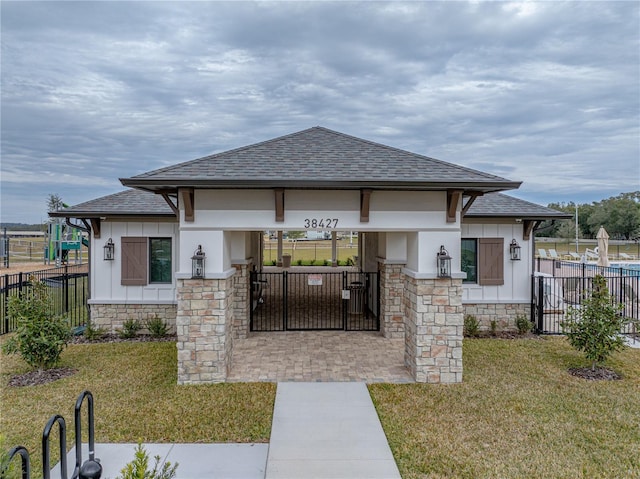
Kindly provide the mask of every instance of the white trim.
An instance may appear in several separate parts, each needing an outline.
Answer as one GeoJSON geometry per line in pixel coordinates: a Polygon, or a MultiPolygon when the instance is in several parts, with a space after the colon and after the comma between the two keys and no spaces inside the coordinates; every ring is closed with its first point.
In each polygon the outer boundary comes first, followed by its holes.
{"type": "Polygon", "coordinates": [[[231,268],[220,273],[206,273],[205,278],[192,278],[191,273],[176,273],[175,276],[176,279],[228,279],[236,274],[236,268],[231,268]]]}
{"type": "Polygon", "coordinates": [[[246,259],[231,259],[231,264],[233,265],[237,264],[238,265],[247,265],[252,263],[253,262],[253,258],[250,258],[246,259]]]}
{"type": "MultiPolygon", "coordinates": [[[[439,277],[436,273],[419,273],[407,268],[403,268],[402,273],[412,278],[417,279],[448,279],[439,277]]],[[[451,273],[450,279],[466,279],[466,273],[464,272],[459,273],[451,273]]]]}
{"type": "Polygon", "coordinates": [[[145,305],[177,305],[177,300],[130,300],[96,299],[91,299],[86,302],[90,305],[98,305],[102,304],[109,305],[115,305],[119,304],[126,305],[134,305],[138,304],[145,305]]]}

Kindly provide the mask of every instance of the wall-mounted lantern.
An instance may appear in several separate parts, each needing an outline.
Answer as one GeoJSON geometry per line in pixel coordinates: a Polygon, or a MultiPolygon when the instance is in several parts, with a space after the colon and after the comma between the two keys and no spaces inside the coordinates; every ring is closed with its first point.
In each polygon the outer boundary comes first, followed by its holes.
{"type": "Polygon", "coordinates": [[[446,250],[442,244],[439,251],[437,254],[437,265],[438,271],[437,275],[441,278],[451,278],[451,258],[446,250]]]}
{"type": "Polygon", "coordinates": [[[200,278],[204,278],[205,268],[205,254],[202,250],[201,244],[198,247],[191,259],[192,259],[192,278],[195,279],[200,278]]]}
{"type": "Polygon", "coordinates": [[[104,260],[107,261],[113,261],[115,256],[115,246],[111,238],[110,237],[106,243],[105,242],[104,249],[104,260]]]}
{"type": "Polygon", "coordinates": [[[510,244],[510,256],[511,260],[520,260],[521,258],[521,246],[517,243],[515,239],[512,239],[511,243],[510,244]]]}

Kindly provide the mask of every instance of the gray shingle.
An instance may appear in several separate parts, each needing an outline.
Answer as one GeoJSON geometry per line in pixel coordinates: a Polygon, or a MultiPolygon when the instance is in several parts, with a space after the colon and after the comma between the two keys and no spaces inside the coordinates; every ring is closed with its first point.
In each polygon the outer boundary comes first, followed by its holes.
{"type": "Polygon", "coordinates": [[[517,217],[533,219],[551,219],[570,218],[571,215],[507,195],[499,193],[493,193],[478,197],[467,211],[466,216],[471,217],[517,217]]]}
{"type": "Polygon", "coordinates": [[[280,181],[291,187],[295,183],[310,187],[315,185],[340,187],[357,183],[363,187],[387,184],[399,185],[432,186],[439,184],[478,184],[480,189],[485,186],[491,190],[500,190],[516,188],[521,184],[497,176],[347,135],[320,127],[309,129],[263,142],[152,171],[121,180],[125,186],[150,188],[191,184],[198,187],[221,187],[225,184],[248,187],[271,186],[280,181]]]}

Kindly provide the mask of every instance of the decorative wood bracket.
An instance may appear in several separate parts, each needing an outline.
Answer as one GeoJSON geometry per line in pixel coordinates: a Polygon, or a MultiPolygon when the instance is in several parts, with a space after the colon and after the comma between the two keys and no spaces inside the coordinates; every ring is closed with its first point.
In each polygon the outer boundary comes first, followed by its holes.
{"type": "Polygon", "coordinates": [[[186,188],[180,190],[181,197],[180,198],[185,210],[185,222],[194,222],[194,190],[191,188],[186,188]]]}
{"type": "Polygon", "coordinates": [[[454,223],[456,220],[456,214],[459,202],[461,201],[463,190],[447,190],[447,204],[446,219],[447,223],[454,223]]]}
{"type": "Polygon", "coordinates": [[[542,223],[541,221],[531,220],[524,220],[523,223],[523,240],[529,241],[532,232],[542,223]]]}
{"type": "Polygon", "coordinates": [[[91,225],[91,229],[93,230],[93,234],[95,239],[99,239],[101,236],[101,220],[98,218],[92,218],[90,219],[91,225]]]}
{"type": "Polygon", "coordinates": [[[461,217],[464,217],[467,212],[478,196],[482,196],[484,194],[480,192],[471,192],[467,193],[469,196],[468,200],[463,205],[461,213],[461,217]]]}
{"type": "Polygon", "coordinates": [[[276,188],[278,189],[274,189],[275,199],[275,222],[284,222],[284,189],[280,188],[276,188]]]}
{"type": "Polygon", "coordinates": [[[178,219],[179,217],[179,209],[176,203],[174,203],[172,199],[169,195],[169,192],[163,191],[159,193],[165,201],[169,206],[178,219]]]}
{"type": "Polygon", "coordinates": [[[361,189],[360,192],[360,222],[365,223],[369,223],[370,205],[370,199],[372,190],[368,189],[361,189]]]}

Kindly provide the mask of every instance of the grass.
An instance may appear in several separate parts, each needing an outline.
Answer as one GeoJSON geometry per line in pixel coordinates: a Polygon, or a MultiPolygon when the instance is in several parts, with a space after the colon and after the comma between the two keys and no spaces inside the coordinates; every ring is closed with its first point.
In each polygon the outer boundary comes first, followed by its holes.
{"type": "MultiPolygon", "coordinates": [[[[74,376],[44,385],[15,388],[6,385],[12,375],[28,371],[28,367],[16,356],[2,356],[0,367],[0,402],[1,406],[0,429],[6,436],[6,445],[25,445],[32,454],[32,469],[38,477],[41,470],[41,434],[47,420],[55,413],[63,415],[67,421],[67,442],[69,449],[73,444],[73,410],[77,396],[86,388],[93,393],[95,400],[95,419],[96,441],[117,443],[130,442],[264,442],[269,441],[276,384],[264,383],[235,383],[188,386],[177,386],[177,358],[175,342],[138,343],[71,345],[63,353],[61,366],[73,367],[78,370],[74,376]]],[[[52,464],[57,463],[57,428],[51,442],[52,464]]]]}
{"type": "Polygon", "coordinates": [[[586,365],[581,355],[572,350],[563,338],[545,338],[538,340],[465,339],[463,350],[465,364],[464,383],[455,385],[373,385],[369,388],[403,479],[424,478],[640,478],[640,351],[630,349],[615,355],[608,365],[624,376],[622,381],[592,382],[570,376],[566,369],[586,365]]]}
{"type": "MultiPolygon", "coordinates": [[[[562,337],[518,340],[464,339],[465,381],[457,385],[371,385],[369,389],[403,478],[640,478],[640,350],[628,350],[613,356],[608,365],[624,376],[622,381],[592,382],[569,376],[567,368],[586,365],[581,355],[570,348],[562,337]]],[[[196,386],[176,386],[176,344],[169,342],[72,345],[63,354],[63,365],[78,368],[76,375],[41,387],[7,388],[9,376],[27,370],[18,358],[2,356],[0,402],[2,409],[0,429],[7,436],[6,445],[25,444],[33,454],[33,471],[40,471],[40,433],[50,415],[60,412],[68,421],[68,445],[73,443],[73,406],[78,393],[89,388],[96,397],[96,440],[102,442],[268,442],[276,385],[268,383],[239,383],[196,386]]],[[[56,463],[57,438],[53,436],[51,451],[56,463]]]]}

